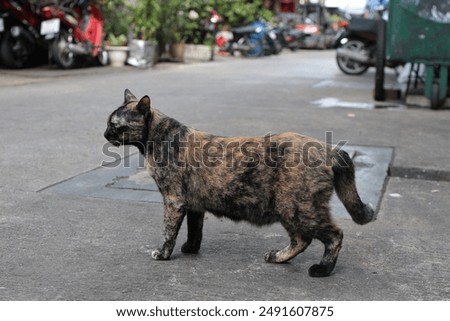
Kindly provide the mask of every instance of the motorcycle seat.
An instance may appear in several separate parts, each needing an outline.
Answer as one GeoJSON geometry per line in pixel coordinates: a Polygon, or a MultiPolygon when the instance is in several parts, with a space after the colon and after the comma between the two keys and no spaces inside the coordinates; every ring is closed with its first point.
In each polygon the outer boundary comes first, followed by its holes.
{"type": "Polygon", "coordinates": [[[251,33],[255,32],[256,28],[257,27],[253,26],[249,25],[250,26],[245,26],[232,29],[233,32],[236,33],[242,34],[247,33],[251,33]]]}
{"type": "Polygon", "coordinates": [[[348,26],[348,30],[350,31],[357,32],[369,32],[376,33],[377,31],[378,25],[378,21],[377,19],[357,18],[353,18],[350,22],[348,26]]]}

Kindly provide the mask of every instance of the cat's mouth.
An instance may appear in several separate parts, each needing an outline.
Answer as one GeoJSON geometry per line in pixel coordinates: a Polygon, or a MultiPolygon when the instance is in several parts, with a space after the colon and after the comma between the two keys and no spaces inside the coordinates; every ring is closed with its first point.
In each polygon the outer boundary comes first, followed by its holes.
{"type": "Polygon", "coordinates": [[[109,144],[110,143],[114,146],[118,147],[122,145],[121,144],[118,140],[109,140],[109,144]]]}

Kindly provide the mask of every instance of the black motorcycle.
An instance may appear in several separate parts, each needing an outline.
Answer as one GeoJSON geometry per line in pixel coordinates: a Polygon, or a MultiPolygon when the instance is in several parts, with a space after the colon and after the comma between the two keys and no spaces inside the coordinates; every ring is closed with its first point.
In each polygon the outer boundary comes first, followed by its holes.
{"type": "Polygon", "coordinates": [[[224,37],[224,35],[220,33],[216,35],[216,42],[223,52],[227,52],[233,56],[235,52],[239,52],[243,55],[249,57],[258,57],[266,55],[277,54],[281,52],[282,46],[278,39],[274,29],[270,28],[264,21],[255,21],[247,25],[232,29],[231,37],[224,37]]]}
{"type": "Polygon", "coordinates": [[[276,34],[278,41],[282,46],[284,48],[290,49],[292,51],[302,48],[304,44],[304,40],[308,35],[302,30],[297,30],[281,23],[277,28],[273,29],[276,34]]]}
{"type": "Polygon", "coordinates": [[[337,34],[335,42],[336,52],[336,59],[339,69],[345,73],[351,75],[360,75],[366,72],[369,67],[375,66],[376,60],[376,49],[378,28],[380,19],[352,18],[347,27],[337,34]]]}
{"type": "Polygon", "coordinates": [[[36,11],[36,6],[27,1],[11,1],[0,1],[0,59],[5,66],[11,68],[21,68],[27,65],[37,62],[45,56],[45,43],[41,38],[39,33],[40,19],[36,11]]]}

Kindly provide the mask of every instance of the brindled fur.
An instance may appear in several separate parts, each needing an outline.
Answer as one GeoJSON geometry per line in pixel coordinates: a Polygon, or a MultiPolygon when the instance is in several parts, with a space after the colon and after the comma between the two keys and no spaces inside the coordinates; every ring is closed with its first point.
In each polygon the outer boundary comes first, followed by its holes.
{"type": "Polygon", "coordinates": [[[183,220],[187,215],[188,232],[187,241],[182,247],[183,253],[198,253],[201,244],[204,213],[209,212],[218,217],[226,217],[235,221],[246,221],[259,226],[280,222],[290,236],[290,244],[283,249],[266,253],[265,261],[277,263],[286,262],[305,250],[313,239],[318,239],[326,246],[321,262],[310,267],[309,274],[314,277],[328,276],[334,268],[342,244],[343,234],[330,217],[329,202],[334,189],[355,222],[359,224],[366,224],[374,219],[374,210],[361,201],[356,189],[353,163],[347,153],[317,140],[291,132],[260,137],[226,137],[213,135],[187,126],[151,107],[150,98],[146,96],[139,100],[127,89],[124,103],[111,114],[104,137],[114,145],[128,144],[136,146],[145,157],[149,173],[155,181],[164,199],[164,244],[152,253],[153,258],[159,260],[169,259],[174,247],[177,235],[183,220]]]}

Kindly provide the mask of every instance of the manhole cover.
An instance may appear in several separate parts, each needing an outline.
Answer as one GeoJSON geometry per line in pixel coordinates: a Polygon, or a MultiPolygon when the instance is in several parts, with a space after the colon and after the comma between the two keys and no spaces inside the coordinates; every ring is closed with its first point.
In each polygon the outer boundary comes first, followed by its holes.
{"type": "MultiPolygon", "coordinates": [[[[129,156],[126,160],[115,166],[101,167],[56,184],[44,189],[44,192],[100,198],[119,200],[125,200],[162,203],[162,197],[155,183],[143,166],[144,162],[141,155],[137,153],[129,156]]],[[[358,146],[345,146],[345,150],[351,155],[356,167],[356,181],[359,192],[364,202],[369,202],[378,208],[384,189],[385,181],[394,150],[389,148],[358,146]]],[[[331,206],[334,216],[350,218],[341,202],[333,195],[331,206]]]]}

